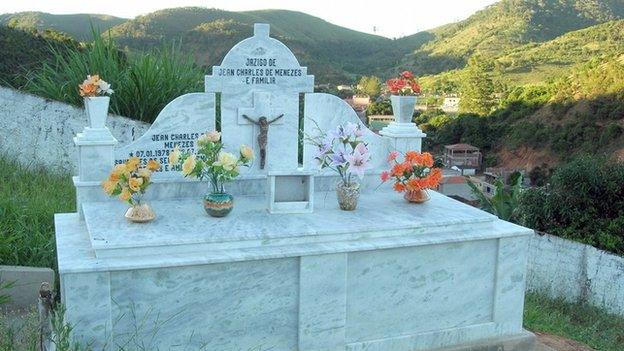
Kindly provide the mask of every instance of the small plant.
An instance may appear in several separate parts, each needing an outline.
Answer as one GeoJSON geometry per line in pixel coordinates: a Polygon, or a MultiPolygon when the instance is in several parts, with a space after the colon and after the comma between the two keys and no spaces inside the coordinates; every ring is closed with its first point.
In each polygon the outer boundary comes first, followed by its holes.
{"type": "Polygon", "coordinates": [[[177,147],[169,154],[169,163],[172,165],[181,164],[182,170],[182,174],[186,177],[194,177],[201,180],[208,179],[212,185],[213,193],[224,193],[224,183],[231,181],[240,175],[240,166],[248,166],[254,158],[253,150],[248,145],[241,145],[238,156],[231,153],[223,151],[224,146],[221,140],[221,134],[216,131],[211,131],[201,135],[198,139],[196,143],[199,148],[196,153],[182,153],[177,147]]]}
{"type": "Polygon", "coordinates": [[[92,97],[99,96],[110,95],[114,92],[111,88],[110,84],[103,80],[97,75],[88,75],[86,80],[84,80],[82,84],[79,85],[79,90],[80,96],[85,97],[92,97]]]}
{"type": "Polygon", "coordinates": [[[400,75],[393,79],[389,79],[386,83],[388,91],[393,95],[398,95],[405,96],[416,95],[421,92],[421,88],[419,84],[416,77],[409,71],[403,71],[400,75]]]}
{"type": "Polygon", "coordinates": [[[511,185],[507,186],[499,179],[495,183],[496,190],[495,195],[491,198],[486,197],[481,189],[471,181],[469,177],[466,177],[467,184],[470,186],[472,193],[476,196],[480,203],[480,207],[484,210],[495,215],[501,219],[508,221],[517,222],[518,218],[518,208],[520,196],[522,189],[522,182],[523,178],[520,173],[515,173],[510,180],[511,185]]]}

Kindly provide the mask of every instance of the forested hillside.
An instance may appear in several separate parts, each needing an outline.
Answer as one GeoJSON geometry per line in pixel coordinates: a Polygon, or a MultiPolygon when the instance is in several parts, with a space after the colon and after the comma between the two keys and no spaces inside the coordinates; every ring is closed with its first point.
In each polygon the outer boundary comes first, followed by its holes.
{"type": "Polygon", "coordinates": [[[624,2],[620,0],[503,0],[476,13],[465,20],[440,27],[429,31],[434,38],[409,55],[401,62],[401,66],[409,67],[420,75],[433,74],[464,67],[470,56],[477,55],[488,57],[497,56],[506,51],[514,49],[529,43],[537,43],[547,41],[568,32],[613,20],[624,18],[624,2]]]}
{"type": "Polygon", "coordinates": [[[78,40],[91,40],[91,24],[98,30],[103,31],[127,21],[127,19],[107,15],[91,14],[78,14],[60,15],[38,12],[23,12],[12,14],[0,14],[0,25],[4,25],[16,28],[29,30],[36,29],[40,30],[51,29],[68,34],[78,40]]]}

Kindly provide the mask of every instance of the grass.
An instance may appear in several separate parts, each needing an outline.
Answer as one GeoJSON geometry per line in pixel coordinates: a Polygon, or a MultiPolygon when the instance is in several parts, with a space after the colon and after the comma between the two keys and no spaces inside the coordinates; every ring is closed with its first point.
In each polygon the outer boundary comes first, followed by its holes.
{"type": "Polygon", "coordinates": [[[624,318],[610,314],[599,308],[575,303],[568,303],[561,299],[553,299],[534,293],[528,293],[525,300],[524,323],[525,328],[535,332],[542,332],[557,335],[583,343],[597,350],[604,351],[622,351],[624,343],[624,318]]]}
{"type": "Polygon", "coordinates": [[[53,217],[54,213],[67,212],[75,212],[75,191],[69,175],[56,175],[39,168],[28,168],[20,165],[14,160],[0,155],[0,265],[21,265],[56,268],[56,250],[55,246],[53,217]]]}
{"type": "Polygon", "coordinates": [[[195,63],[190,55],[182,54],[179,44],[174,44],[139,55],[130,57],[124,52],[118,49],[112,40],[103,38],[94,30],[94,41],[78,49],[69,47],[61,49],[52,48],[53,63],[44,63],[42,67],[31,72],[25,90],[37,95],[82,107],[82,98],[78,93],[78,86],[89,74],[99,74],[101,78],[109,82],[115,92],[111,97],[110,112],[120,115],[151,123],[166,104],[175,98],[186,93],[202,91],[204,73],[195,63]]]}

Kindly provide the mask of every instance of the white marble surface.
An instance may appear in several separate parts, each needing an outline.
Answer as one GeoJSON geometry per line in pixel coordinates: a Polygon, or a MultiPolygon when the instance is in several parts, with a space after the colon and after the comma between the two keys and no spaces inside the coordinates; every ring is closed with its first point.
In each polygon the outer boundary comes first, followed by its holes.
{"type": "Polygon", "coordinates": [[[115,150],[115,163],[125,162],[131,156],[138,156],[145,162],[150,159],[158,160],[162,166],[161,170],[154,175],[153,179],[178,179],[183,178],[178,167],[173,167],[168,164],[168,154],[177,145],[182,151],[189,151],[195,149],[195,139],[200,135],[215,128],[215,95],[211,93],[190,93],[178,97],[165,106],[147,132],[135,141],[115,150]]]}
{"type": "Polygon", "coordinates": [[[308,75],[306,67],[301,67],[293,53],[282,42],[269,37],[269,24],[255,24],[253,36],[238,43],[227,53],[220,66],[213,66],[212,74],[205,77],[205,92],[221,92],[221,125],[224,143],[236,147],[242,144],[250,145],[254,150],[257,160],[248,168],[242,169],[242,174],[264,174],[268,171],[282,170],[293,171],[298,167],[299,93],[313,92],[314,76],[308,75]],[[262,115],[269,120],[283,114],[282,118],[270,125],[268,129],[268,144],[266,150],[266,164],[264,169],[260,169],[260,152],[257,140],[259,127],[242,118],[243,113],[257,121],[262,115]]]}
{"type": "Polygon", "coordinates": [[[475,228],[483,228],[491,223],[496,217],[433,192],[433,200],[423,204],[409,204],[397,193],[384,189],[374,192],[362,194],[358,208],[355,212],[342,211],[338,209],[334,192],[315,193],[315,209],[313,213],[301,214],[268,214],[264,197],[250,196],[239,196],[235,198],[235,207],[232,213],[224,218],[213,218],[205,214],[200,198],[183,200],[157,201],[149,203],[157,214],[157,219],[147,224],[129,223],[123,216],[126,206],[119,202],[83,203],[83,210],[92,245],[97,255],[103,257],[112,255],[108,250],[119,250],[114,255],[185,252],[191,250],[209,250],[261,246],[276,246],[317,242],[338,241],[411,235],[425,235],[460,226],[471,226],[475,228]],[[452,212],[453,207],[462,209],[452,212]]]}

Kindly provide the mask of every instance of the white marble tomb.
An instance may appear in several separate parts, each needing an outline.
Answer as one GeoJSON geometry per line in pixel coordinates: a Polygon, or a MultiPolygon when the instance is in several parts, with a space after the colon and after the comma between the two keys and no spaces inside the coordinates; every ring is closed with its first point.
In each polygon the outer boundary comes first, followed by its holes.
{"type": "Polygon", "coordinates": [[[82,164],[76,177],[78,213],[56,214],[55,225],[62,299],[76,340],[98,349],[200,350],[402,350],[466,349],[475,345],[506,346],[505,350],[530,350],[534,337],[522,328],[526,260],[530,231],[434,192],[430,201],[420,205],[409,204],[387,186],[377,187],[387,151],[406,145],[418,148],[423,134],[417,130],[398,139],[366,131],[365,138],[372,150],[376,166],[366,175],[358,208],[355,212],[339,211],[333,189],[336,177],[322,172],[314,177],[313,212],[276,214],[267,212],[267,175],[312,172],[310,146],[299,147],[297,136],[299,127],[312,134],[312,119],[323,128],[360,120],[351,108],[335,96],[313,93],[313,79],[286,46],[269,36],[269,25],[255,24],[254,35],[236,45],[206,79],[206,92],[183,95],[166,106],[148,132],[135,142],[118,148],[110,133],[83,133],[75,138],[82,164]],[[208,190],[208,184],[183,178],[165,160],[175,145],[193,150],[195,135],[215,127],[216,93],[220,93],[221,125],[225,146],[255,145],[256,127],[241,117],[243,113],[251,117],[285,115],[269,131],[266,168],[255,164],[228,188],[235,196],[236,206],[229,216],[219,219],[205,215],[200,196],[208,190]],[[148,199],[159,217],[149,224],[132,224],[124,220],[125,204],[105,197],[98,185],[115,162],[121,162],[130,155],[160,160],[166,167],[155,175],[148,199]],[[298,152],[303,152],[303,165],[299,164],[298,152]],[[300,123],[300,103],[305,105],[300,123]]]}

